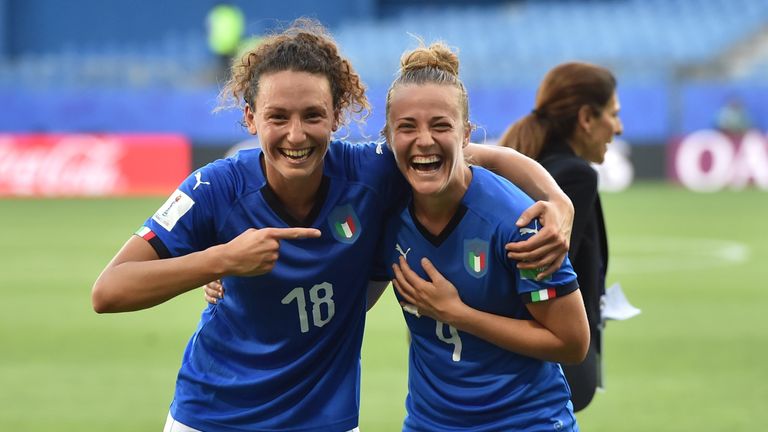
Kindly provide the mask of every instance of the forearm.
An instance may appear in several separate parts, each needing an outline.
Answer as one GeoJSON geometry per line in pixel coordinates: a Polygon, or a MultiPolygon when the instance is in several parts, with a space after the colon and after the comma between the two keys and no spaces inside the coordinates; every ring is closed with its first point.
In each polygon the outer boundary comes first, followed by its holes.
{"type": "Polygon", "coordinates": [[[137,260],[127,260],[121,263],[107,266],[93,286],[92,299],[94,309],[99,313],[108,313],[132,311],[148,308],[157,305],[183,293],[225,276],[215,250],[216,246],[205,251],[197,252],[185,256],[165,259],[137,260]]]}
{"type": "Polygon", "coordinates": [[[522,320],[484,312],[462,304],[445,322],[460,330],[480,338],[509,351],[546,361],[565,363],[575,363],[584,359],[578,347],[561,338],[535,320],[522,320]]]}
{"type": "Polygon", "coordinates": [[[519,187],[535,200],[549,201],[556,204],[572,208],[570,200],[557,184],[550,174],[536,161],[510,148],[496,146],[469,144],[465,152],[475,163],[501,176],[506,178],[519,187]]]}

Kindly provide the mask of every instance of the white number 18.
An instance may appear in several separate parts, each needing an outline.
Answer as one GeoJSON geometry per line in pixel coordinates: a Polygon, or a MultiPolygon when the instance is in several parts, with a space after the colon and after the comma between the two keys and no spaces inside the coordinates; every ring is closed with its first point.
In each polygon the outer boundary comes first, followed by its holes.
{"type": "MultiPolygon", "coordinates": [[[[309,291],[309,298],[312,304],[312,320],[315,327],[322,327],[330,321],[335,313],[335,304],[332,298],[333,294],[333,288],[330,283],[325,282],[314,285],[309,291]],[[326,305],[327,315],[323,317],[321,305],[326,305]]],[[[309,320],[305,290],[303,287],[297,287],[292,290],[281,300],[282,304],[289,304],[296,299],[298,310],[300,329],[303,334],[309,332],[309,320]]]]}

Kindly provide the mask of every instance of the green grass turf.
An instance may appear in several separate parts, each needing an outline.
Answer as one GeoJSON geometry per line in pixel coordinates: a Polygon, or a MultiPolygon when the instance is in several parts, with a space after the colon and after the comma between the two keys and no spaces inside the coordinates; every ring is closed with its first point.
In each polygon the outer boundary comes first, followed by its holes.
{"type": "MultiPolygon", "coordinates": [[[[768,398],[768,322],[761,313],[768,304],[768,289],[766,285],[768,194],[754,190],[708,194],[696,194],[660,184],[641,184],[623,193],[603,194],[612,255],[608,283],[620,281],[631,302],[644,311],[630,321],[609,323],[605,350],[607,392],[597,395],[591,406],[578,415],[583,431],[741,431],[761,429],[761,411],[768,398]]],[[[136,227],[164,201],[164,197],[140,199],[0,200],[0,269],[3,311],[0,315],[0,431],[161,431],[183,350],[203,307],[202,292],[195,291],[144,312],[97,316],[90,307],[90,287],[101,269],[136,227]]],[[[400,313],[390,292],[369,315],[364,344],[361,428],[362,432],[399,431],[407,378],[407,344],[400,313]]]]}

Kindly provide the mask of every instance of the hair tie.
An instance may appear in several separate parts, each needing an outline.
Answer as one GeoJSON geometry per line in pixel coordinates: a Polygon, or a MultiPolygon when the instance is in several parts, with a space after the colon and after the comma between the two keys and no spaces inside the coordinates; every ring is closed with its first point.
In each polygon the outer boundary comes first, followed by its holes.
{"type": "Polygon", "coordinates": [[[534,115],[537,119],[542,119],[546,118],[546,115],[541,111],[536,109],[532,109],[530,113],[534,115]]]}

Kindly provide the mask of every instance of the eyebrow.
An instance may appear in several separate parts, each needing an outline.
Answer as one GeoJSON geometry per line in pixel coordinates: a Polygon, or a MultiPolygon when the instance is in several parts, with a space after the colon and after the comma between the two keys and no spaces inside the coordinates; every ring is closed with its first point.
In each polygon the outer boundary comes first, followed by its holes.
{"type": "MultiPolygon", "coordinates": [[[[451,120],[451,117],[447,116],[434,116],[429,119],[430,122],[432,122],[444,120],[451,120]]],[[[402,117],[395,119],[395,121],[415,121],[417,120],[413,117],[402,117]]]]}
{"type": "MultiPolygon", "coordinates": [[[[320,111],[324,113],[328,113],[328,109],[322,104],[318,104],[316,105],[312,105],[308,106],[301,110],[302,112],[311,111],[320,111]]],[[[265,111],[290,111],[289,109],[281,106],[270,106],[268,105],[262,108],[265,111]]]]}

